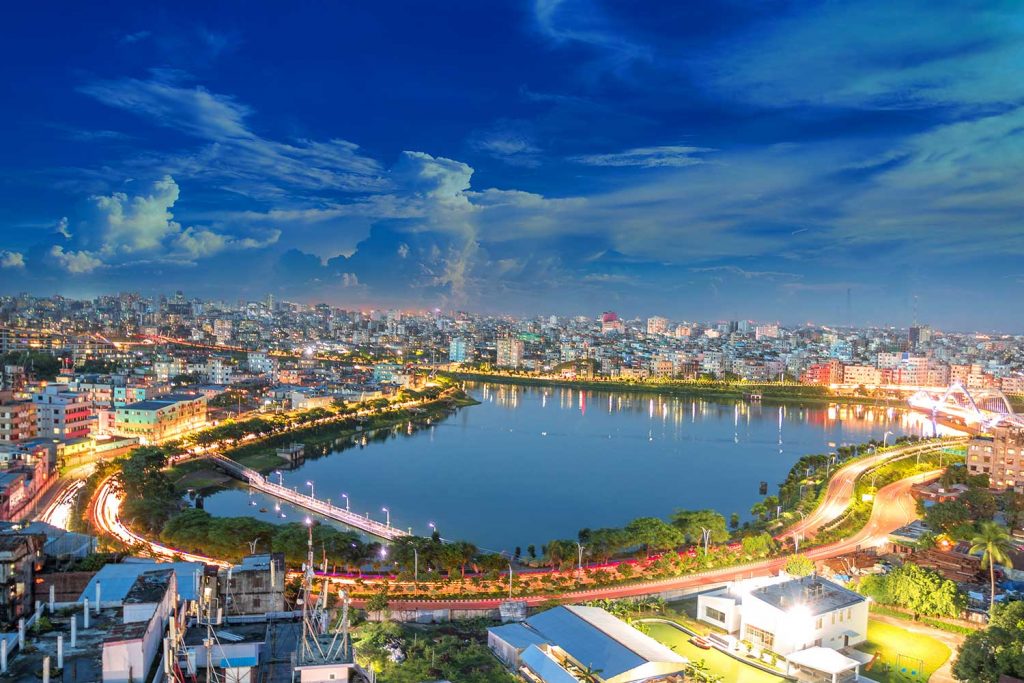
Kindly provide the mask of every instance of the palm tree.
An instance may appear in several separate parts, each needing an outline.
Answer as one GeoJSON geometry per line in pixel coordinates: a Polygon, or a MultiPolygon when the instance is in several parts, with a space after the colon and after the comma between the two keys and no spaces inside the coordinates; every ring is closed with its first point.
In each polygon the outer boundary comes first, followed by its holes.
{"type": "Polygon", "coordinates": [[[583,683],[601,683],[601,679],[599,676],[603,671],[600,669],[594,669],[590,666],[588,666],[581,673],[583,683]]]}
{"type": "Polygon", "coordinates": [[[990,616],[994,608],[995,588],[994,564],[998,563],[1012,567],[1010,556],[1013,547],[1010,536],[1004,527],[990,521],[981,523],[977,533],[971,540],[970,554],[982,553],[981,567],[988,566],[990,573],[990,616]]]}

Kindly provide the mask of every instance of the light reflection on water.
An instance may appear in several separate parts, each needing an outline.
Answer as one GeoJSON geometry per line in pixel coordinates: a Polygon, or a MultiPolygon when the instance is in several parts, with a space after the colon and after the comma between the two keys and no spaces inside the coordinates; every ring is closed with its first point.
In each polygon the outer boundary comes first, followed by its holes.
{"type": "MultiPolygon", "coordinates": [[[[619,526],[638,516],[667,516],[677,508],[715,508],[727,516],[734,511],[744,517],[758,497],[758,483],[766,480],[772,493],[799,456],[882,437],[884,433],[931,435],[931,421],[916,413],[879,406],[767,404],[570,389],[479,384],[468,387],[482,405],[469,407],[438,423],[417,429],[407,423],[369,438],[361,436],[327,457],[312,459],[284,475],[285,485],[302,488],[307,480],[314,480],[318,496],[340,502],[342,491],[351,497],[352,510],[382,519],[381,507],[389,506],[394,524],[426,535],[433,520],[446,538],[466,538],[492,550],[541,545],[553,538],[574,537],[579,527],[619,526]]],[[[274,502],[253,495],[258,505],[250,506],[248,493],[235,489],[209,497],[204,504],[213,515],[252,514],[272,521],[274,502]]],[[[289,522],[306,515],[282,505],[289,522]]]]}

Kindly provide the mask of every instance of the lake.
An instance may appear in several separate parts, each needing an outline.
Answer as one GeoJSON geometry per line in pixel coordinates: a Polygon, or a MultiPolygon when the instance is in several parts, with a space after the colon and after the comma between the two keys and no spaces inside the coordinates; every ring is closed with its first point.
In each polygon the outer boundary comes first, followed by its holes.
{"type": "MultiPolygon", "coordinates": [[[[668,517],[676,508],[713,508],[727,516],[735,512],[748,519],[750,507],[759,499],[759,482],[767,481],[772,494],[798,457],[893,434],[926,434],[930,426],[916,414],[884,407],[832,405],[810,407],[706,400],[628,393],[470,383],[466,390],[481,403],[458,411],[448,419],[415,429],[407,424],[380,436],[383,440],[354,439],[352,445],[282,473],[285,485],[309,492],[307,481],[313,482],[315,495],[342,504],[342,493],[349,494],[352,510],[385,520],[384,506],[390,508],[392,524],[426,536],[433,521],[445,539],[467,539],[489,550],[508,550],[534,543],[538,548],[553,538],[574,538],[581,527],[620,526],[639,516],[668,517]]],[[[205,509],[216,515],[253,515],[273,522],[304,519],[307,513],[282,506],[286,519],[274,516],[274,501],[238,488],[220,492],[205,499],[205,509]]]]}

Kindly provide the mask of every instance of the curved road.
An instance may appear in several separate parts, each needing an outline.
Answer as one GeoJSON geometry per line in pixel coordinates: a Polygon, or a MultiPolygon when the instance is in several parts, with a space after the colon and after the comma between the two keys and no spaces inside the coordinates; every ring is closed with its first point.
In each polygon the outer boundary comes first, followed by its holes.
{"type": "Polygon", "coordinates": [[[844,513],[852,501],[857,478],[874,467],[890,460],[929,452],[947,447],[953,442],[930,442],[887,451],[859,459],[842,467],[830,480],[823,501],[806,517],[789,527],[775,538],[791,537],[812,538],[818,531],[837,519],[844,513]]]}

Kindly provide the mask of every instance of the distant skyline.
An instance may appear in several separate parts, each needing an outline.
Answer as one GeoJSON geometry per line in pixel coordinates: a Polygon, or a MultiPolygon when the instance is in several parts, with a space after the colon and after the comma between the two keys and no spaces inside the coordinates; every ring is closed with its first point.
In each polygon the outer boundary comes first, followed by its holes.
{"type": "Polygon", "coordinates": [[[233,299],[277,298],[355,308],[460,308],[487,313],[576,315],[614,309],[626,316],[801,321],[908,326],[916,318],[941,329],[1024,331],[1024,18],[1024,6],[1002,2],[939,4],[904,0],[645,3],[560,0],[457,2],[147,4],[17,6],[7,7],[1,37],[0,116],[0,292],[83,297],[133,290],[233,299]]]}

